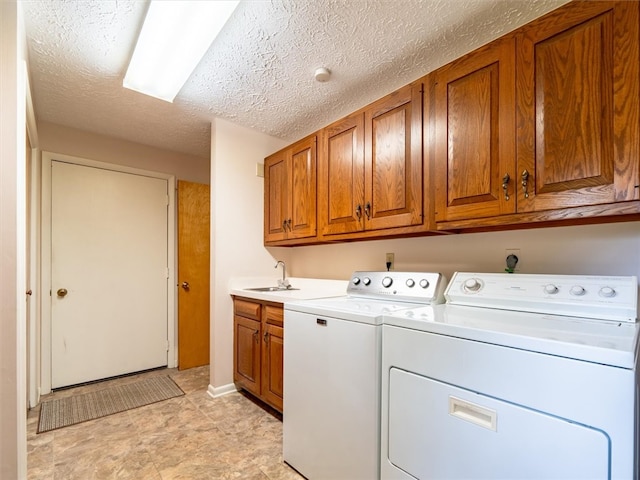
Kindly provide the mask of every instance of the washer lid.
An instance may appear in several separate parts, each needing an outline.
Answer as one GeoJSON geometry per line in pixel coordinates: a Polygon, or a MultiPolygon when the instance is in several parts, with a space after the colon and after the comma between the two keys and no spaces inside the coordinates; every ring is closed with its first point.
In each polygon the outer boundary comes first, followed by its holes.
{"type": "Polygon", "coordinates": [[[389,315],[407,309],[419,307],[424,304],[416,303],[398,302],[357,297],[343,296],[291,302],[284,303],[285,315],[287,310],[317,315],[376,325],[382,324],[383,315],[389,315]]]}
{"type": "Polygon", "coordinates": [[[425,307],[397,312],[384,318],[384,324],[397,326],[503,346],[630,369],[635,368],[638,337],[640,327],[638,323],[615,322],[573,317],[509,311],[447,304],[425,307]]]}

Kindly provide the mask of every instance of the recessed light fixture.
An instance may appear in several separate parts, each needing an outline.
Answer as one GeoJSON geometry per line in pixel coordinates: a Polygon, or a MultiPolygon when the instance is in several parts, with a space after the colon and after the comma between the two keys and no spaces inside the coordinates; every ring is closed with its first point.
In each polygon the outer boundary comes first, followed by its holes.
{"type": "Polygon", "coordinates": [[[207,1],[177,0],[151,0],[150,5],[129,66],[123,82],[124,87],[167,101],[172,102],[204,55],[239,3],[239,1],[211,0],[207,1]]]}

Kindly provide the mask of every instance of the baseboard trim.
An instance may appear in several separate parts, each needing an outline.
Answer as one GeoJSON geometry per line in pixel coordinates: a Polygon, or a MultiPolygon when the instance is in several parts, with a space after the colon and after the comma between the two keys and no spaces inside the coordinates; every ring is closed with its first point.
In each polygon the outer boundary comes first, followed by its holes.
{"type": "Polygon", "coordinates": [[[219,387],[214,387],[209,384],[207,392],[212,398],[217,398],[237,391],[235,384],[231,383],[231,384],[224,385],[219,387]]]}

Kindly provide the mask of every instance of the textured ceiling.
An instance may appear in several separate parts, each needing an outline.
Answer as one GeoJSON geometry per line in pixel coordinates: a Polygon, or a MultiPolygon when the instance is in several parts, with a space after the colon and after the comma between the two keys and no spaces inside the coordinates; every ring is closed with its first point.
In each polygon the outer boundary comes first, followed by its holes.
{"type": "Polygon", "coordinates": [[[258,1],[243,0],[192,76],[172,104],[122,88],[122,82],[148,3],[140,0],[22,0],[28,40],[30,73],[37,119],[208,158],[210,145],[210,123],[215,116],[292,142],[416,79],[438,67],[566,2],[566,0],[287,0],[258,1]],[[320,84],[312,78],[316,67],[325,66],[333,72],[330,82],[320,84]]]}

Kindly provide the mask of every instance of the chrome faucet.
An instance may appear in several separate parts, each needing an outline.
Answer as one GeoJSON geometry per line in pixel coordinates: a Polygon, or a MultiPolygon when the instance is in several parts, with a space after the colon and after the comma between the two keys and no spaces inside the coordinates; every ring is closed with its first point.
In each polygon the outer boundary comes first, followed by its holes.
{"type": "Polygon", "coordinates": [[[286,278],[286,269],[285,262],[283,261],[277,261],[277,262],[274,268],[278,268],[279,265],[282,265],[282,279],[278,281],[278,286],[283,289],[287,289],[291,288],[291,286],[289,282],[286,278]]]}

